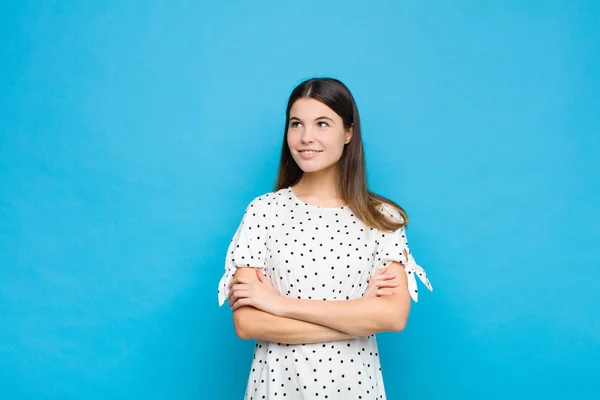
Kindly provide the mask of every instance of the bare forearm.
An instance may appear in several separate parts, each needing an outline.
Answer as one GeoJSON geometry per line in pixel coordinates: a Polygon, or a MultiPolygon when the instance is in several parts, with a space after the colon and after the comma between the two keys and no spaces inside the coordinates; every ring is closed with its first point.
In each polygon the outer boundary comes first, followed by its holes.
{"type": "Polygon", "coordinates": [[[255,339],[264,340],[277,343],[294,344],[300,344],[317,343],[349,339],[353,336],[332,328],[313,323],[280,316],[276,316],[252,307],[247,306],[239,309],[234,312],[234,322],[238,336],[244,339],[255,339]]]}
{"type": "Polygon", "coordinates": [[[296,299],[286,299],[281,316],[325,326],[352,336],[365,336],[386,331],[401,331],[404,327],[410,306],[410,299],[402,302],[381,297],[363,297],[358,299],[339,301],[331,301],[296,299]]]}

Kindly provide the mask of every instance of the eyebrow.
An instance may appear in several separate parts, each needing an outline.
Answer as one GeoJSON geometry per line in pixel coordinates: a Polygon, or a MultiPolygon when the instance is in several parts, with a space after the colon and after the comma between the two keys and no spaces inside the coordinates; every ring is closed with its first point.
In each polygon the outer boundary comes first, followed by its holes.
{"type": "MultiPolygon", "coordinates": [[[[314,121],[322,119],[326,119],[331,121],[334,122],[331,118],[325,116],[321,116],[314,119],[316,120],[314,121]]],[[[302,120],[300,118],[293,116],[291,118],[290,116],[290,121],[293,120],[297,120],[302,122],[302,120]]]]}

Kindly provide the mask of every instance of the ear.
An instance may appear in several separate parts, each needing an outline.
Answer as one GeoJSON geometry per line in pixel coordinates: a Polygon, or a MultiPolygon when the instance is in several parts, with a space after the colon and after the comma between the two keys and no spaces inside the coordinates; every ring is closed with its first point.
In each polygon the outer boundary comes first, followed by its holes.
{"type": "Polygon", "coordinates": [[[346,130],[345,140],[345,144],[348,144],[351,140],[353,136],[353,123],[347,131],[346,130]]]}

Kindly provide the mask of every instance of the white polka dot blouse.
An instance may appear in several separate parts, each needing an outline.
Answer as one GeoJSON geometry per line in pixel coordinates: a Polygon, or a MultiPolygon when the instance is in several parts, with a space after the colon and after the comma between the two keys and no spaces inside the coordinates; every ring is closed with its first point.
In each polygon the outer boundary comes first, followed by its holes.
{"type": "MultiPolygon", "coordinates": [[[[310,205],[298,199],[289,187],[257,197],[247,206],[241,222],[231,241],[226,255],[225,270],[218,287],[219,306],[225,304],[228,294],[228,287],[237,267],[258,267],[282,296],[304,299],[340,300],[361,298],[368,285],[368,280],[378,269],[387,267],[394,261],[402,263],[407,277],[408,289],[413,300],[418,301],[417,277],[429,290],[433,290],[423,268],[416,264],[410,251],[404,227],[392,232],[383,232],[367,226],[355,216],[348,206],[332,208],[310,205]]],[[[292,345],[257,340],[244,400],[275,399],[283,398],[292,400],[311,399],[345,400],[356,399],[369,400],[386,398],[376,339],[375,335],[340,341],[292,345]]],[[[389,205],[382,205],[379,210],[398,220],[403,220],[398,211],[389,205]]]]}

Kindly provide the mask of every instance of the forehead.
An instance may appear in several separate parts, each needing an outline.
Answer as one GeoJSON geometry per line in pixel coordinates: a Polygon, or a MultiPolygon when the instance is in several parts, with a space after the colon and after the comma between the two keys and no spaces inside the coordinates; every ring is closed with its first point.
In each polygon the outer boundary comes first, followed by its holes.
{"type": "Polygon", "coordinates": [[[311,98],[300,98],[294,102],[290,110],[290,117],[297,117],[301,119],[317,118],[318,117],[325,116],[333,118],[337,115],[333,110],[323,103],[315,99],[311,98]]]}

